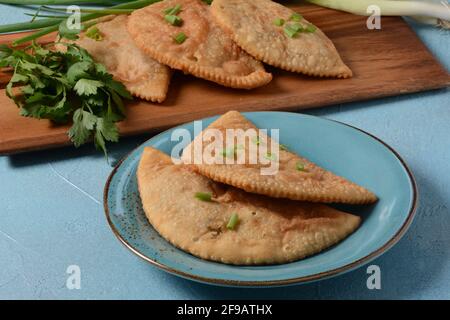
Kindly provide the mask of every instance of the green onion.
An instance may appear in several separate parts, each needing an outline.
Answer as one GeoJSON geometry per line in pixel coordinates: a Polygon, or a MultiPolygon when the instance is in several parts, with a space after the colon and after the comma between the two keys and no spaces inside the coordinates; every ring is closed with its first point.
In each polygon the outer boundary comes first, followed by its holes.
{"type": "Polygon", "coordinates": [[[274,161],[276,160],[276,155],[270,152],[267,152],[267,153],[264,157],[269,160],[274,161]]]}
{"type": "Polygon", "coordinates": [[[178,4],[176,6],[165,9],[164,12],[167,15],[177,15],[181,10],[181,6],[182,5],[178,4]]]}
{"type": "Polygon", "coordinates": [[[311,33],[315,32],[317,28],[313,25],[311,24],[309,24],[304,30],[307,32],[311,33]]]}
{"type": "Polygon", "coordinates": [[[41,19],[30,22],[17,23],[0,26],[0,33],[16,32],[28,30],[32,30],[39,29],[51,26],[53,26],[59,23],[57,22],[65,19],[64,15],[60,17],[58,21],[56,19],[51,18],[47,19],[41,19]]]}
{"type": "Polygon", "coordinates": [[[23,5],[21,6],[28,5],[69,5],[90,4],[97,4],[102,5],[115,3],[119,2],[116,0],[0,0],[0,4],[4,4],[23,5]]]}
{"type": "Polygon", "coordinates": [[[85,34],[87,37],[92,39],[96,41],[100,41],[103,40],[103,36],[100,31],[97,27],[92,27],[88,29],[85,34]]]}
{"type": "Polygon", "coordinates": [[[174,37],[174,41],[179,44],[182,44],[187,38],[187,36],[182,32],[179,33],[174,37]]]}
{"type": "Polygon", "coordinates": [[[30,35],[17,39],[12,42],[12,45],[15,46],[31,41],[51,33],[57,31],[59,27],[59,23],[58,25],[46,27],[47,28],[43,28],[36,32],[30,35]]]}
{"type": "Polygon", "coordinates": [[[233,213],[228,222],[226,226],[226,228],[230,230],[234,230],[238,224],[239,222],[239,218],[237,214],[235,213],[233,213]]]}
{"type": "Polygon", "coordinates": [[[281,145],[280,143],[279,148],[284,151],[288,151],[288,149],[286,145],[282,144],[281,145]]]}
{"type": "Polygon", "coordinates": [[[212,194],[208,192],[196,192],[195,194],[195,198],[197,198],[199,200],[208,202],[212,201],[212,194]]]}
{"type": "Polygon", "coordinates": [[[296,170],[299,171],[306,171],[306,170],[303,163],[299,162],[297,162],[296,165],[296,170]]]}
{"type": "MultiPolygon", "coordinates": [[[[62,21],[65,21],[65,19],[41,19],[43,20],[38,20],[31,23],[16,24],[0,27],[0,33],[9,32],[19,31],[42,28],[36,32],[32,34],[16,40],[12,42],[14,46],[22,44],[36,39],[56,31],[58,31],[59,26],[62,21]],[[10,28],[15,27],[15,30],[10,28]]],[[[161,1],[159,0],[139,0],[125,3],[110,7],[110,9],[136,9],[161,1]]],[[[81,16],[81,21],[86,21],[95,19],[109,14],[104,12],[100,11],[96,13],[85,14],[81,16]]]]}
{"type": "Polygon", "coordinates": [[[234,156],[236,153],[236,148],[233,148],[229,147],[231,148],[221,149],[223,150],[219,153],[224,157],[229,158],[234,157],[234,156]]]}
{"type": "MultiPolygon", "coordinates": [[[[90,9],[80,8],[80,13],[93,13],[110,14],[114,15],[123,14],[129,14],[133,12],[135,10],[131,9],[107,9],[109,8],[103,9],[90,9]]],[[[54,8],[46,6],[43,6],[39,8],[44,11],[50,12],[61,13],[66,13],[66,9],[60,8],[54,8]]]]}
{"type": "Polygon", "coordinates": [[[182,24],[183,20],[179,17],[175,15],[165,15],[165,17],[164,17],[167,22],[174,26],[180,26],[182,24]]]}
{"type": "Polygon", "coordinates": [[[293,13],[290,18],[291,21],[295,21],[297,22],[301,21],[303,17],[302,16],[301,14],[297,13],[293,13]]]}
{"type": "Polygon", "coordinates": [[[285,20],[280,18],[277,18],[273,21],[274,25],[278,26],[282,26],[284,24],[285,20]]]}
{"type": "Polygon", "coordinates": [[[298,35],[298,30],[294,29],[289,25],[286,25],[283,30],[286,35],[291,38],[293,38],[298,35]]]}
{"type": "Polygon", "coordinates": [[[36,14],[24,13],[24,15],[30,16],[34,18],[29,22],[32,22],[36,21],[36,18],[44,18],[59,19],[61,20],[67,17],[63,15],[54,15],[36,14]]]}
{"type": "Polygon", "coordinates": [[[348,0],[344,1],[340,0],[306,0],[317,5],[358,15],[372,15],[372,13],[367,11],[367,8],[372,5],[378,6],[382,16],[409,16],[422,22],[446,28],[450,28],[450,12],[448,4],[444,1],[441,1],[440,3],[428,0],[424,1],[404,1],[382,0],[348,0]]]}
{"type": "Polygon", "coordinates": [[[261,142],[259,137],[257,136],[256,136],[252,138],[252,142],[257,145],[260,145],[261,142]]]}

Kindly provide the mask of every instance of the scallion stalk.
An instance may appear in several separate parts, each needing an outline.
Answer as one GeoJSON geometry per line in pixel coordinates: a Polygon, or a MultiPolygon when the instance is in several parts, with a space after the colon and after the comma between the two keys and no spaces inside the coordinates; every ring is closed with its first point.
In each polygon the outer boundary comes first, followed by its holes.
{"type": "MultiPolygon", "coordinates": [[[[52,24],[45,27],[32,34],[18,39],[13,42],[13,45],[19,45],[31,41],[35,40],[40,37],[44,36],[50,33],[57,31],[59,25],[64,19],[59,20],[57,19],[44,19],[52,21],[52,24]]],[[[128,9],[137,9],[160,1],[162,0],[137,0],[139,1],[134,1],[120,4],[115,6],[113,6],[105,10],[128,9]]],[[[106,12],[101,10],[96,13],[90,13],[82,15],[80,19],[83,22],[109,15],[109,13],[104,13],[106,12]]],[[[10,30],[8,31],[2,31],[5,32],[19,31],[20,30],[10,30]]],[[[41,21],[39,20],[27,24],[31,24],[41,21]]],[[[25,30],[29,30],[27,29],[21,29],[20,31],[25,30]]],[[[0,33],[2,32],[0,29],[0,33]]]]}
{"type": "Polygon", "coordinates": [[[64,20],[64,17],[61,17],[58,22],[57,20],[52,18],[44,19],[39,19],[32,22],[28,22],[9,24],[1,26],[0,27],[0,33],[16,32],[28,30],[34,30],[43,28],[51,26],[57,24],[63,20],[64,20]]]}
{"type": "Polygon", "coordinates": [[[368,7],[372,5],[379,6],[382,16],[399,16],[420,17],[424,17],[433,18],[434,24],[448,28],[450,27],[450,6],[443,1],[439,3],[431,1],[385,0],[306,0],[309,2],[317,5],[358,15],[370,15],[371,13],[367,11],[368,7]]]}
{"type": "MultiPolygon", "coordinates": [[[[112,4],[119,2],[124,2],[127,0],[120,0],[122,1],[114,0],[0,0],[0,4],[24,5],[78,5],[83,4],[81,5],[95,4],[99,5],[112,4]]],[[[131,2],[132,0],[126,1],[131,2]]]]}
{"type": "MultiPolygon", "coordinates": [[[[80,12],[83,13],[94,13],[109,14],[113,15],[120,14],[128,14],[132,13],[135,9],[112,9],[114,8],[107,9],[109,8],[103,9],[90,9],[80,8],[80,12]]],[[[61,13],[65,13],[67,9],[59,8],[54,8],[46,6],[42,6],[42,10],[49,12],[61,13]]]]}

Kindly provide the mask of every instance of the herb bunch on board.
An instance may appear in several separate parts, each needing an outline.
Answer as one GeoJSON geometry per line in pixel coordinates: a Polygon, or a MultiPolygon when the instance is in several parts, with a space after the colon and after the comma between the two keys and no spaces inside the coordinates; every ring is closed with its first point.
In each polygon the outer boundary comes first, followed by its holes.
{"type": "Polygon", "coordinates": [[[6,93],[16,104],[20,109],[20,115],[40,119],[48,119],[56,123],[68,123],[72,120],[72,126],[68,133],[72,142],[78,147],[93,138],[96,147],[107,154],[106,141],[114,142],[118,141],[119,135],[116,123],[125,118],[125,111],[122,99],[131,99],[131,95],[121,83],[114,80],[112,75],[108,73],[103,65],[95,62],[87,51],[74,44],[61,43],[67,46],[66,52],[49,50],[41,45],[33,44],[24,50],[15,50],[4,45],[0,47],[0,67],[11,67],[14,73],[6,88],[6,93]]]}

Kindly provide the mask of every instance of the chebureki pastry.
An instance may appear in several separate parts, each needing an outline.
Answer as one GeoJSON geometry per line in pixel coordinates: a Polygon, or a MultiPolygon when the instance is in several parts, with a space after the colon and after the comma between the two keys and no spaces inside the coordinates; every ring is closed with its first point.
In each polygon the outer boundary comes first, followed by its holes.
{"type": "Polygon", "coordinates": [[[234,41],[242,48],[254,57],[268,64],[290,71],[316,76],[326,76],[342,78],[352,77],[352,71],[344,64],[331,40],[319,29],[294,11],[278,3],[268,0],[214,0],[211,6],[211,12],[217,23],[231,34],[234,41]]]}
{"type": "Polygon", "coordinates": [[[272,199],[264,196],[248,193],[236,188],[216,183],[192,170],[192,166],[181,164],[175,165],[169,156],[155,149],[147,147],[143,152],[137,171],[138,186],[144,210],[149,221],[162,237],[181,249],[201,258],[225,263],[242,265],[282,263],[300,259],[318,252],[341,241],[355,230],[360,224],[359,217],[319,204],[279,199],[272,199]]]}
{"type": "Polygon", "coordinates": [[[241,49],[232,41],[230,36],[215,23],[211,15],[209,6],[200,0],[165,0],[135,11],[130,16],[128,23],[128,30],[138,47],[144,51],[151,57],[164,64],[195,76],[215,82],[228,87],[249,89],[265,85],[272,79],[271,74],[266,72],[261,62],[256,60],[241,49]]]}
{"type": "Polygon", "coordinates": [[[272,197],[315,202],[334,203],[363,204],[375,202],[377,199],[376,195],[363,187],[322,168],[308,160],[290,151],[270,138],[263,132],[259,131],[257,127],[237,111],[229,111],[215,121],[193,140],[183,151],[182,158],[184,163],[192,163],[198,172],[218,182],[225,183],[249,192],[261,194],[272,197]],[[217,131],[222,139],[220,145],[223,149],[212,146],[217,143],[217,131]],[[255,161],[251,162],[250,156],[255,154],[256,148],[258,153],[255,161]],[[230,138],[230,131],[234,145],[225,142],[230,138]],[[249,132],[256,132],[256,137],[250,137],[249,132]],[[214,154],[211,160],[207,158],[207,154],[214,154]],[[226,158],[221,163],[217,161],[221,157],[226,158]],[[270,167],[275,169],[270,172],[270,167]],[[263,169],[267,171],[263,175],[263,169]],[[216,132],[215,136],[210,133],[216,132]]]}
{"type": "Polygon", "coordinates": [[[81,34],[79,39],[74,42],[88,51],[95,61],[104,64],[108,72],[112,74],[114,78],[124,84],[130,93],[137,97],[154,102],[161,102],[165,100],[169,85],[171,76],[171,72],[169,68],[148,56],[136,46],[127,31],[126,25],[128,17],[125,15],[119,15],[109,20],[97,23],[93,28],[97,28],[100,39],[93,39],[88,36],[86,32],[81,34]]]}

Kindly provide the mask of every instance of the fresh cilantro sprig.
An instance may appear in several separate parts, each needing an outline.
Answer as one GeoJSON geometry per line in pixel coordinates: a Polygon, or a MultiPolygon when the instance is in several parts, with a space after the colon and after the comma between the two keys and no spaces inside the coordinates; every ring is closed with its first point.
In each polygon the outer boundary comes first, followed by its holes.
{"type": "Polygon", "coordinates": [[[6,93],[16,104],[20,109],[20,115],[40,119],[48,119],[56,123],[68,123],[72,120],[72,126],[67,134],[76,147],[81,145],[93,138],[96,147],[107,154],[106,141],[114,142],[118,141],[119,135],[116,123],[125,118],[125,110],[122,98],[131,99],[131,95],[120,82],[113,80],[112,75],[108,73],[103,65],[94,61],[87,51],[74,44],[60,43],[68,46],[65,52],[49,50],[45,47],[34,44],[23,50],[14,50],[4,45],[0,47],[0,67],[10,67],[14,70],[12,77],[6,88],[6,93]]]}

